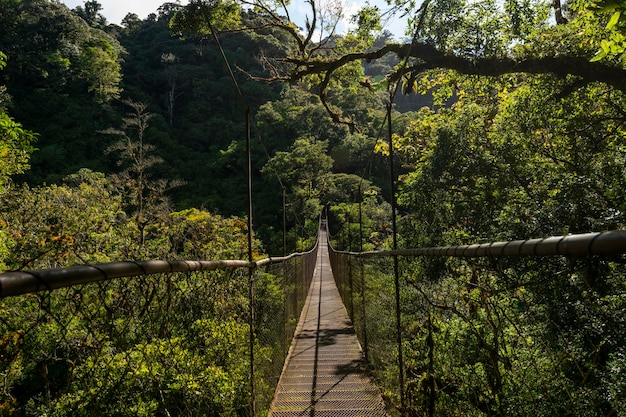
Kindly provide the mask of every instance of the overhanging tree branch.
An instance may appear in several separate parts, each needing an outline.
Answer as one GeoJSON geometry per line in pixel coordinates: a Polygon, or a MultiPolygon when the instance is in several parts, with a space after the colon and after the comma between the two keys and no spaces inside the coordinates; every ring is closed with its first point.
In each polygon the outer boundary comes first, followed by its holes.
{"type": "Polygon", "coordinates": [[[407,57],[415,59],[417,63],[403,70],[391,72],[388,76],[389,81],[398,81],[404,73],[418,73],[426,70],[438,68],[455,70],[464,74],[491,76],[496,76],[514,73],[547,74],[553,74],[560,77],[564,77],[569,75],[578,77],[586,83],[601,82],[620,90],[626,90],[626,69],[605,64],[600,62],[590,62],[586,57],[572,56],[531,57],[517,59],[509,57],[468,58],[437,50],[435,47],[421,43],[407,44],[399,44],[391,43],[375,51],[347,54],[334,59],[325,58],[304,60],[296,58],[285,58],[278,60],[293,67],[292,72],[285,78],[294,81],[298,81],[309,75],[332,72],[352,62],[359,60],[374,60],[380,58],[389,53],[395,53],[401,60],[407,57]]]}

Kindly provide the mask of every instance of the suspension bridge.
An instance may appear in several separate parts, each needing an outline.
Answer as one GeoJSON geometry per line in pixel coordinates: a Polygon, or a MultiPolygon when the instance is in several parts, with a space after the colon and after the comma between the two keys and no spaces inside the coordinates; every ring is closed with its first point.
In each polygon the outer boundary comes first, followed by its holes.
{"type": "Polygon", "coordinates": [[[319,247],[314,274],[309,292],[276,392],[269,415],[275,417],[304,416],[386,416],[385,408],[380,392],[373,382],[346,308],[342,301],[335,282],[330,265],[325,224],[323,222],[319,234],[319,247]]]}
{"type": "MultiPolygon", "coordinates": [[[[407,414],[409,409],[420,409],[424,415],[434,415],[438,392],[449,392],[432,377],[434,342],[430,314],[420,328],[427,333],[427,364],[421,368],[404,363],[403,350],[416,339],[405,325],[420,315],[409,307],[418,294],[433,308],[453,308],[429,297],[424,288],[411,293],[393,286],[391,260],[425,258],[454,258],[465,263],[455,268],[480,269],[475,260],[486,259],[492,264],[499,259],[553,259],[578,260],[593,259],[593,264],[614,262],[626,252],[626,232],[618,231],[470,245],[371,252],[339,252],[330,247],[325,220],[320,222],[318,241],[312,251],[252,262],[236,260],[122,262],[0,274],[0,308],[4,316],[0,323],[3,348],[4,380],[3,392],[14,397],[47,393],[49,399],[62,390],[51,368],[55,365],[86,385],[99,376],[97,363],[122,359],[124,365],[110,389],[93,387],[86,404],[101,396],[115,402],[121,381],[145,378],[135,389],[161,377],[152,346],[157,339],[162,356],[174,351],[178,340],[186,334],[195,338],[209,315],[236,320],[246,314],[236,305],[233,311],[220,312],[218,300],[247,299],[249,346],[246,355],[228,360],[242,341],[234,341],[212,360],[218,362],[220,371],[248,366],[248,388],[242,389],[249,405],[235,410],[238,415],[301,416],[382,416],[407,414]],[[34,394],[15,381],[11,387],[11,375],[16,364],[42,371],[42,388],[34,394]],[[37,343],[49,344],[26,362],[29,352],[18,347],[27,345],[37,351],[37,343]],[[177,317],[168,317],[162,306],[181,307],[177,317]],[[270,304],[266,298],[273,288],[280,292],[270,304]],[[41,328],[47,332],[47,337],[36,336],[41,328]],[[423,375],[415,375],[416,369],[423,369],[423,375]],[[110,342],[121,337],[124,343],[110,342]],[[250,288],[240,285],[247,280],[250,288]]],[[[212,393],[195,388],[197,412],[219,406],[205,399],[212,393]]],[[[218,322],[206,332],[195,354],[206,355],[214,333],[221,328],[218,322]]],[[[174,414],[167,408],[174,400],[166,398],[161,387],[162,404],[158,414],[174,414]]],[[[573,276],[578,273],[568,260],[566,269],[573,276]]],[[[191,395],[185,391],[175,399],[179,402],[191,395]]],[[[211,362],[208,369],[218,366],[211,362]]]]}

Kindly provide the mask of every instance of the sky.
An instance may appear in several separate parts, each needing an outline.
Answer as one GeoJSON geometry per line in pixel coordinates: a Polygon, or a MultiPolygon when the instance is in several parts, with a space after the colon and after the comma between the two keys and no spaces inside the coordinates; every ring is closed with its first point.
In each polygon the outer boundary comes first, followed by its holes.
{"type": "MultiPolygon", "coordinates": [[[[160,6],[169,0],[98,0],[103,9],[101,12],[110,23],[120,24],[121,20],[129,13],[134,13],[138,15],[140,19],[144,19],[151,13],[155,13],[160,6]]],[[[351,15],[355,13],[365,2],[357,0],[343,0],[346,13],[346,24],[351,15]]],[[[292,15],[292,19],[297,20],[297,16],[305,12],[308,6],[303,0],[292,0],[292,4],[290,7],[292,15]]],[[[397,20],[384,28],[395,34],[397,39],[403,36],[404,25],[401,20],[397,20]]],[[[86,2],[83,0],[61,0],[71,9],[81,6],[86,2]]],[[[368,0],[371,5],[379,5],[380,10],[386,10],[387,6],[385,0],[368,0]]],[[[187,0],[183,0],[180,4],[186,4],[187,0]]],[[[324,2],[329,0],[320,0],[324,2]]],[[[169,1],[176,2],[174,0],[169,1]]]]}

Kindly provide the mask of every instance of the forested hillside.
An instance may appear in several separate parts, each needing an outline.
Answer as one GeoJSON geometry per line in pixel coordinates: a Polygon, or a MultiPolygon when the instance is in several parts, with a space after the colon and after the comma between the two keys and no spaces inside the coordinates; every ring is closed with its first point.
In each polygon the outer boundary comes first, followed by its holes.
{"type": "MultiPolygon", "coordinates": [[[[166,2],[144,21],[129,13],[120,26],[106,22],[96,0],[74,10],[50,0],[0,0],[0,269],[19,270],[127,259],[214,259],[246,257],[246,202],[245,106],[251,107],[254,256],[301,250],[314,243],[319,213],[326,207],[334,245],[347,250],[389,249],[393,245],[391,202],[397,202],[398,245],[403,248],[466,244],[623,229],[626,217],[626,5],[613,1],[463,0],[390,1],[390,9],[408,21],[407,39],[399,41],[381,29],[381,10],[368,4],[353,17],[350,30],[337,32],[340,7],[307,0],[308,21],[292,22],[283,2],[192,1],[188,6],[166,2]],[[220,47],[233,70],[240,97],[223,60],[220,47]]],[[[610,262],[597,259],[516,265],[462,265],[446,259],[407,261],[405,275],[409,341],[405,347],[411,362],[413,400],[437,397],[438,415],[624,415],[626,346],[623,256],[610,262]],[[508,320],[512,316],[529,318],[527,322],[508,320]],[[435,352],[433,337],[441,343],[435,352]]],[[[412,415],[432,415],[416,404],[412,415]]]]}
{"type": "MultiPolygon", "coordinates": [[[[168,185],[152,191],[169,199],[173,208],[184,209],[195,207],[228,216],[245,214],[246,204],[245,157],[244,152],[245,124],[243,106],[236,93],[219,51],[212,39],[205,35],[178,36],[169,29],[170,18],[182,7],[168,2],[143,21],[130,13],[120,26],[109,24],[99,13],[100,4],[89,2],[73,11],[61,5],[45,1],[4,2],[2,44],[8,58],[6,67],[1,74],[10,102],[9,113],[27,129],[37,134],[36,151],[32,153],[29,170],[14,180],[34,186],[61,184],[67,176],[84,169],[111,175],[128,168],[129,156],[111,149],[121,137],[104,133],[108,130],[120,130],[125,116],[133,110],[128,101],[145,104],[145,113],[149,116],[143,137],[149,152],[160,161],[144,167],[154,181],[168,181],[168,185]]],[[[381,95],[346,89],[344,102],[358,114],[360,130],[351,132],[347,127],[334,124],[315,95],[284,82],[267,83],[251,78],[256,76],[266,78],[271,75],[260,58],[265,55],[286,55],[291,40],[278,30],[267,29],[260,34],[249,31],[227,31],[220,35],[222,48],[235,71],[240,90],[254,115],[255,139],[253,145],[255,216],[261,235],[269,242],[280,239],[282,201],[277,173],[265,165],[276,152],[287,152],[298,138],[303,147],[309,142],[325,142],[323,151],[333,158],[334,172],[361,175],[378,136],[384,110],[381,95]]],[[[288,228],[300,225],[289,242],[293,248],[307,221],[317,215],[320,205],[313,205],[304,212],[305,201],[312,195],[299,196],[294,192],[288,228]]],[[[371,76],[379,78],[398,61],[391,56],[368,69],[371,76]]],[[[259,26],[262,16],[251,12],[244,15],[242,25],[259,26]]],[[[295,186],[305,172],[293,172],[285,182],[288,187],[295,186]]],[[[403,109],[417,108],[426,101],[418,97],[414,102],[404,100],[403,109]]],[[[387,184],[385,170],[380,170],[371,180],[381,185],[387,184]]],[[[295,171],[306,169],[299,161],[293,161],[295,171]]],[[[382,34],[378,44],[383,44],[388,34],[382,34]]],[[[271,251],[281,249],[270,244],[271,251]]],[[[305,235],[314,233],[310,227],[305,235]]],[[[299,152],[315,151],[303,148],[299,152]]]]}
{"type": "MultiPolygon", "coordinates": [[[[292,247],[296,236],[306,237],[315,230],[304,226],[324,205],[355,203],[356,175],[380,189],[374,192],[389,201],[384,123],[388,80],[402,79],[393,100],[422,93],[434,96],[431,100],[416,99],[413,110],[431,102],[417,113],[394,112],[394,132],[401,178],[399,199],[405,223],[428,232],[405,235],[407,245],[528,236],[620,227],[624,201],[621,156],[622,92],[614,77],[622,68],[615,36],[618,24],[604,30],[609,14],[572,2],[559,24],[550,24],[551,9],[538,1],[502,11],[485,3],[467,6],[467,16],[460,18],[453,8],[437,18],[430,9],[420,9],[423,17],[409,60],[389,35],[376,30],[374,8],[357,17],[363,27],[318,48],[304,45],[266,10],[244,12],[233,21],[247,30],[227,30],[220,33],[221,44],[234,71],[245,102],[239,100],[214,39],[206,33],[184,25],[171,31],[170,20],[183,6],[168,2],[143,21],[129,13],[121,26],[110,24],[99,14],[100,4],[91,1],[73,11],[60,4],[46,1],[21,1],[2,4],[2,48],[7,57],[2,74],[5,112],[36,136],[29,169],[12,181],[37,186],[58,184],[83,169],[103,173],[117,192],[132,194],[132,186],[119,184],[120,178],[134,170],[146,173],[150,183],[131,198],[166,202],[176,209],[198,208],[227,216],[245,214],[244,103],[253,111],[254,215],[261,235],[275,251],[282,210],[281,183],[285,187],[292,247]],[[133,106],[141,103],[146,122],[140,139],[124,119],[139,117],[133,106]],[[144,161],[138,161],[118,146],[126,136],[143,149],[144,161]],[[530,69],[518,72],[501,59],[501,76],[486,76],[501,55],[530,69]],[[457,61],[437,57],[435,51],[455,51],[457,61]],[[351,57],[334,66],[323,66],[342,55],[351,57]],[[485,38],[464,36],[473,30],[485,34],[485,38]],[[557,71],[551,58],[564,62],[557,71]],[[475,60],[474,68],[459,62],[475,60]]],[[[125,212],[131,214],[136,203],[127,205],[125,212]]]]}

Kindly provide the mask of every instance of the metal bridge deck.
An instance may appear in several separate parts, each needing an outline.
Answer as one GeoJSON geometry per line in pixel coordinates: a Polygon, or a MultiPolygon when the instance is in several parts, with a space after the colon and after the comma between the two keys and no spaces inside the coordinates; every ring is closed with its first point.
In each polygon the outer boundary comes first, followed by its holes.
{"type": "Polygon", "coordinates": [[[325,230],[320,230],[320,245],[313,280],[274,398],[269,414],[270,417],[305,416],[387,416],[382,398],[378,389],[373,382],[364,361],[362,352],[346,309],[340,297],[330,266],[325,230]]]}

